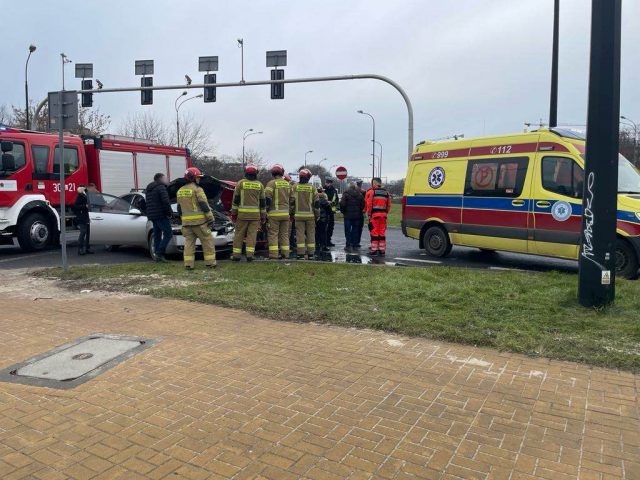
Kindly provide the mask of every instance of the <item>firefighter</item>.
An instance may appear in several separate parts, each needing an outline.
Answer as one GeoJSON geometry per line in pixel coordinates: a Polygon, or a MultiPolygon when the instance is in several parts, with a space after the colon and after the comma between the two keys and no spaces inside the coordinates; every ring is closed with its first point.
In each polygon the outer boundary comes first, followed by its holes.
{"type": "Polygon", "coordinates": [[[365,212],[369,217],[369,228],[371,240],[370,245],[370,254],[373,256],[379,255],[384,256],[386,252],[386,237],[387,215],[391,208],[391,199],[389,194],[382,186],[381,178],[376,177],[372,179],[371,187],[367,192],[365,198],[365,212]]]}
{"type": "Polygon", "coordinates": [[[308,169],[304,168],[299,171],[299,183],[295,184],[291,189],[290,212],[293,220],[295,221],[297,249],[297,259],[311,258],[315,250],[315,223],[317,216],[316,194],[314,188],[309,182],[312,175],[308,169]]]}
{"type": "Polygon", "coordinates": [[[270,259],[289,258],[290,254],[289,240],[291,227],[289,218],[290,212],[289,204],[291,191],[291,187],[289,182],[283,178],[284,172],[284,168],[280,165],[276,164],[271,168],[272,180],[268,182],[265,188],[265,194],[268,224],[268,247],[270,259]]]}
{"type": "Polygon", "coordinates": [[[338,193],[336,189],[333,184],[333,178],[326,178],[325,183],[325,187],[324,192],[326,195],[330,204],[330,210],[328,211],[327,228],[327,245],[334,248],[335,244],[332,242],[332,238],[334,230],[335,220],[335,216],[339,202],[339,198],[338,193]]]}
{"type": "MultiPolygon", "coordinates": [[[[297,257],[296,231],[295,226],[295,220],[292,215],[290,218],[290,235],[289,242],[291,254],[290,257],[297,257]]],[[[295,183],[289,174],[284,174],[284,178],[289,184],[292,189],[295,183]]]]}
{"type": "Polygon", "coordinates": [[[185,241],[183,256],[185,269],[192,270],[195,265],[195,259],[196,239],[200,239],[203,250],[204,261],[206,266],[212,268],[216,267],[215,247],[211,229],[213,225],[214,218],[204,191],[198,184],[203,173],[197,168],[191,167],[186,170],[184,177],[187,183],[177,191],[178,212],[181,217],[182,231],[185,241]]]}
{"type": "Polygon", "coordinates": [[[240,261],[242,252],[242,246],[244,241],[246,248],[246,257],[248,262],[252,262],[255,252],[256,238],[259,227],[266,222],[266,213],[265,192],[262,183],[257,180],[257,175],[258,171],[256,165],[250,164],[245,167],[245,178],[241,179],[236,185],[233,197],[232,210],[232,220],[236,226],[233,247],[232,261],[240,261]]]}

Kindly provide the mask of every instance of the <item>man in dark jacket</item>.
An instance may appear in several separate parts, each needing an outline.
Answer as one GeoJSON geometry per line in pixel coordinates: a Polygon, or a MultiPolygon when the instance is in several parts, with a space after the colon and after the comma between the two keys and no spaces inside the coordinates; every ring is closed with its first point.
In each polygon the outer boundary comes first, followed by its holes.
{"type": "Polygon", "coordinates": [[[324,192],[330,204],[330,209],[327,222],[327,245],[331,247],[335,246],[332,241],[333,234],[335,221],[335,213],[337,210],[339,200],[337,191],[333,184],[333,178],[325,178],[325,187],[324,192]]]}
{"type": "MultiPolygon", "coordinates": [[[[355,244],[355,248],[361,248],[361,238],[364,226],[364,211],[362,211],[361,214],[357,229],[357,243],[355,244]]],[[[362,189],[363,180],[356,180],[356,190],[362,194],[363,200],[367,190],[362,189]]]]}
{"type": "Polygon", "coordinates": [[[318,216],[316,219],[316,227],[315,231],[316,243],[316,249],[315,253],[317,258],[321,260],[323,252],[329,252],[328,243],[328,225],[331,212],[331,206],[326,194],[322,188],[318,188],[314,206],[318,212],[318,216]]]}
{"type": "Polygon", "coordinates": [[[154,245],[154,260],[158,262],[166,262],[165,253],[168,244],[172,236],[172,229],[170,220],[172,215],[171,202],[166,188],[167,182],[166,176],[160,172],[154,175],[154,181],[146,187],[146,208],[147,218],[152,221],[153,225],[154,245]]]}
{"type": "Polygon", "coordinates": [[[359,248],[360,223],[362,219],[363,211],[365,204],[364,197],[355,184],[352,182],[346,192],[344,192],[340,201],[340,211],[343,212],[346,243],[345,251],[350,252],[359,248]]]}
{"type": "Polygon", "coordinates": [[[94,253],[90,248],[90,228],[89,203],[86,191],[84,186],[80,186],[77,191],[77,195],[72,209],[75,215],[75,223],[80,232],[78,243],[78,254],[81,255],[94,253]]]}

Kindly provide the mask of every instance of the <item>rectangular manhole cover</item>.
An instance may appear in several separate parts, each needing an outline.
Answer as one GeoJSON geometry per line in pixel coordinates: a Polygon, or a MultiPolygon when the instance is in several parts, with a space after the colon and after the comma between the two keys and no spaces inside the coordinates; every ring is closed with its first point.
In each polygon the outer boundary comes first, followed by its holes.
{"type": "Polygon", "coordinates": [[[0,371],[0,381],[10,382],[57,388],[72,388],[83,383],[156,343],[157,340],[135,337],[100,334],[95,334],[61,346],[23,362],[0,371]]]}

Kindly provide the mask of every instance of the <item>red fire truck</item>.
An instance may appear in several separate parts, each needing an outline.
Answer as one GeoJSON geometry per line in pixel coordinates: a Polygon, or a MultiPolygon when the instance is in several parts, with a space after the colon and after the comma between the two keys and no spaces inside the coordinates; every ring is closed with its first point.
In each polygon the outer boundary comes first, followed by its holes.
{"type": "MultiPolygon", "coordinates": [[[[12,244],[16,238],[22,249],[29,251],[42,249],[56,242],[59,234],[60,216],[60,158],[57,135],[23,130],[0,126],[0,140],[3,154],[0,163],[0,244],[12,244]]],[[[74,204],[78,186],[94,183],[99,191],[118,196],[136,189],[142,189],[153,180],[154,173],[163,172],[172,180],[182,176],[186,168],[191,166],[188,149],[161,145],[148,141],[108,135],[93,137],[64,135],[65,203],[67,207],[74,204]]],[[[73,218],[68,207],[64,215],[66,220],[73,218]]]]}

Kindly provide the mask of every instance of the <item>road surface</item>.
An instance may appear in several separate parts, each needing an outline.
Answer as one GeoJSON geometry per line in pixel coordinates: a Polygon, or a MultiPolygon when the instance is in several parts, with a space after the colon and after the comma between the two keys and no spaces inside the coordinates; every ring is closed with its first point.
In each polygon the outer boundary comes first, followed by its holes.
{"type": "MultiPolygon", "coordinates": [[[[560,270],[566,272],[577,272],[577,262],[530,255],[507,253],[484,253],[474,248],[454,247],[448,258],[438,259],[427,256],[424,251],[419,249],[417,240],[405,238],[399,228],[389,228],[387,232],[388,248],[386,262],[425,267],[439,265],[472,268],[499,269],[510,269],[534,271],[560,270]]],[[[106,251],[104,247],[94,247],[96,254],[92,255],[78,256],[75,244],[77,233],[71,233],[68,251],[69,265],[99,264],[103,265],[147,261],[151,261],[145,249],[130,247],[122,247],[115,252],[106,251]]],[[[0,246],[0,270],[6,269],[51,267],[60,266],[60,251],[57,247],[42,252],[26,253],[16,247],[0,246]]],[[[345,244],[342,224],[337,224],[334,235],[335,251],[341,252],[345,244]]],[[[363,247],[361,253],[366,254],[368,243],[368,235],[365,231],[363,235],[363,247]]]]}

